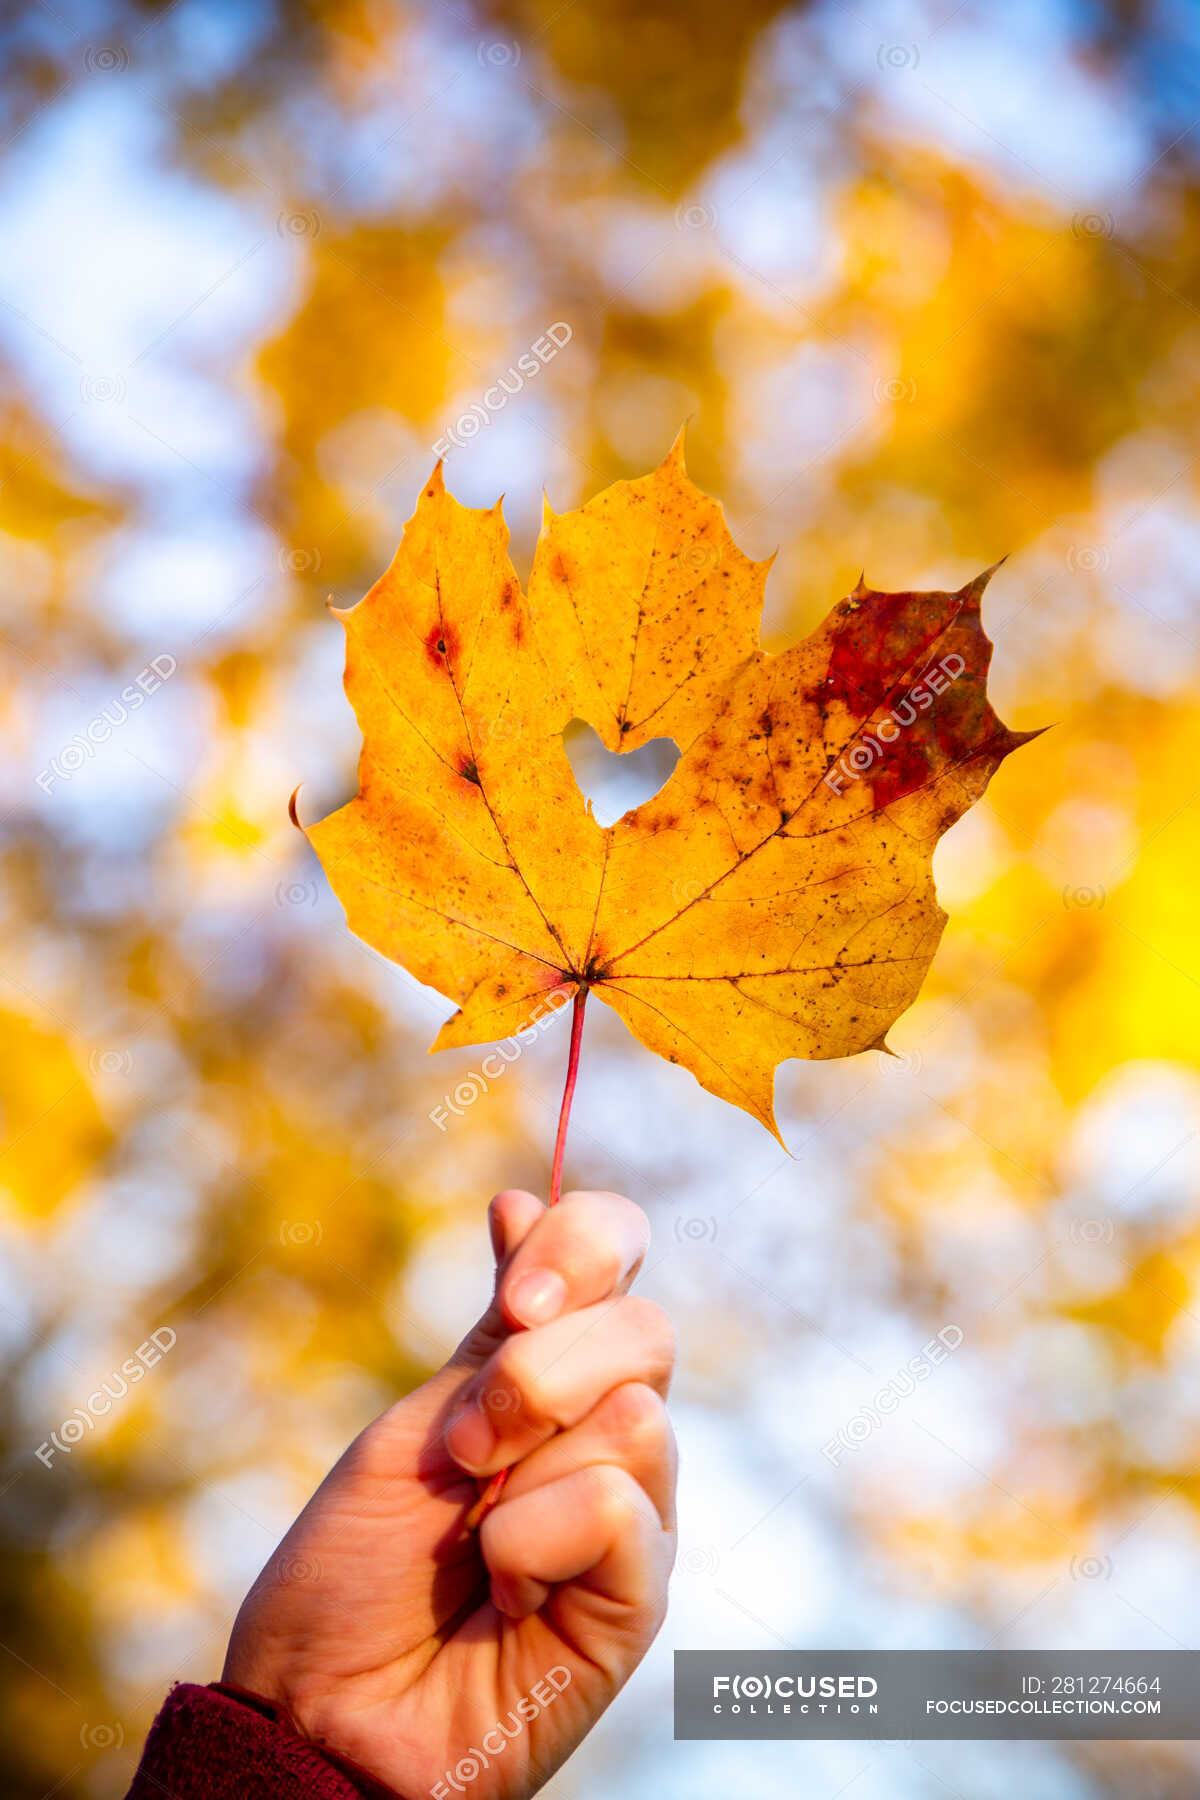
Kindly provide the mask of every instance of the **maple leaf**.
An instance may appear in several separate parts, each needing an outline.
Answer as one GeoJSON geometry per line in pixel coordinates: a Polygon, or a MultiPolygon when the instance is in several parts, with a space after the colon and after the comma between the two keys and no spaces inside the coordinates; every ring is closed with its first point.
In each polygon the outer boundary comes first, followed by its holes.
{"type": "Polygon", "coordinates": [[[357,797],[306,831],[357,935],[459,1004],[434,1049],[502,1039],[527,1029],[550,1003],[589,991],[614,1008],[645,1046],[688,1069],[707,1090],[746,1109],[778,1136],[773,1109],[774,1070],[785,1058],[831,1058],[884,1047],[886,1031],[916,996],[945,924],[930,870],[936,840],[981,793],[1004,755],[1036,733],[1013,733],[998,720],[985,693],[991,650],[979,607],[990,570],[956,592],[880,593],[860,584],[807,640],[774,656],[757,646],[766,571],[736,549],[719,506],[687,477],[681,435],[662,466],[642,479],[618,482],[575,512],[546,514],[526,595],[511,565],[501,508],[467,509],[445,492],[440,464],[423,492],[391,566],[360,603],[346,611],[346,688],[364,735],[357,797]],[[579,792],[564,749],[564,727],[583,718],[612,750],[633,750],[652,737],[674,736],[683,754],[661,792],[605,830],[579,792]]]}

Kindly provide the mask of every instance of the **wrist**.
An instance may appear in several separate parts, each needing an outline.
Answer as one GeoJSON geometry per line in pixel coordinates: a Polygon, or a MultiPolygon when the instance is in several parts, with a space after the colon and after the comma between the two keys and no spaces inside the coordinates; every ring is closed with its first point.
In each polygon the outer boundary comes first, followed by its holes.
{"type": "Polygon", "coordinates": [[[355,1735],[349,1728],[342,1683],[335,1677],[314,1673],[291,1653],[282,1651],[250,1630],[234,1626],[219,1686],[255,1702],[317,1752],[336,1761],[350,1756],[355,1735]]]}

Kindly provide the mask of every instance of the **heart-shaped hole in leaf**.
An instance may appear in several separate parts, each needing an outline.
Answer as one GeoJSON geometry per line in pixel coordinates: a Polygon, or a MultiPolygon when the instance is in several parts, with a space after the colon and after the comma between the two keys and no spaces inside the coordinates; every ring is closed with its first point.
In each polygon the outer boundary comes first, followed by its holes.
{"type": "Polygon", "coordinates": [[[595,818],[603,826],[610,826],[629,811],[642,805],[660,791],[672,774],[681,752],[672,738],[655,738],[630,753],[609,752],[591,725],[576,718],[564,730],[564,745],[575,779],[583,796],[591,802],[595,818]]]}

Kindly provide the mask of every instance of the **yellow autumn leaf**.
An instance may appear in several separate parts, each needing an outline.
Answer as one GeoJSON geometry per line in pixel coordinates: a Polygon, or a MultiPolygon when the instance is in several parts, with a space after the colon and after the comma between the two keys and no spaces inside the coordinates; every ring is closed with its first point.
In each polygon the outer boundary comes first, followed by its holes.
{"type": "Polygon", "coordinates": [[[887,1029],[916,995],[945,923],[930,875],[933,848],[1023,736],[1004,728],[986,700],[990,647],[979,616],[986,575],[957,592],[881,594],[860,583],[808,640],[774,657],[757,648],[757,622],[768,564],[754,564],[733,545],[718,506],[689,481],[680,441],[653,475],[615,485],[575,513],[546,517],[527,596],[510,564],[501,509],[466,509],[446,493],[439,468],[426,486],[391,567],[360,604],[339,614],[347,631],[346,685],[364,736],[357,798],[307,831],[357,934],[460,1005],[434,1047],[460,1046],[525,1031],[546,1007],[581,992],[596,992],[645,1044],[774,1129],[773,1072],[787,1057],[828,1058],[882,1046],[887,1029]],[[684,753],[661,793],[604,830],[577,788],[563,745],[564,727],[580,716],[615,750],[672,732],[684,753]]]}

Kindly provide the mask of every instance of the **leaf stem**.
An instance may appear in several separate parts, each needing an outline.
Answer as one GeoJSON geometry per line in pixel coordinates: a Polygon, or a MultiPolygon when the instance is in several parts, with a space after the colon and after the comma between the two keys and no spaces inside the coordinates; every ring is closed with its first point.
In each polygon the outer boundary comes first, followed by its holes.
{"type": "Polygon", "coordinates": [[[578,1074],[585,1008],[589,989],[584,985],[577,989],[574,999],[571,1035],[567,1070],[559,1118],[550,1181],[548,1205],[554,1206],[561,1198],[561,1180],[567,1130],[578,1074]]]}
{"type": "MultiPolygon", "coordinates": [[[[580,985],[574,997],[571,1034],[567,1068],[554,1149],[549,1189],[548,1206],[554,1206],[561,1197],[562,1172],[568,1124],[578,1075],[585,1009],[589,988],[580,985]]],[[[467,1532],[477,1530],[500,1497],[509,1474],[509,1467],[504,1467],[492,1477],[466,1516],[463,1527],[467,1532]]]]}

